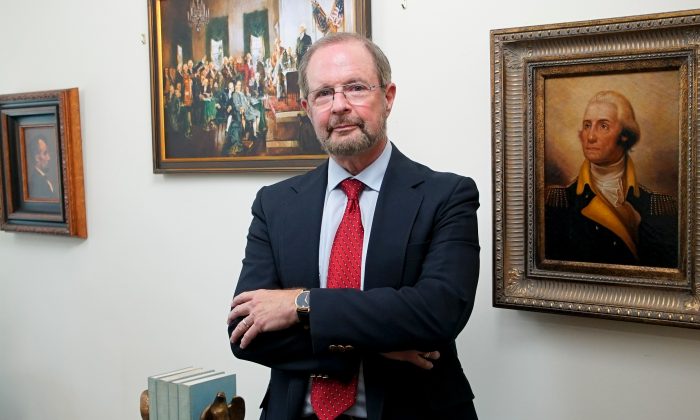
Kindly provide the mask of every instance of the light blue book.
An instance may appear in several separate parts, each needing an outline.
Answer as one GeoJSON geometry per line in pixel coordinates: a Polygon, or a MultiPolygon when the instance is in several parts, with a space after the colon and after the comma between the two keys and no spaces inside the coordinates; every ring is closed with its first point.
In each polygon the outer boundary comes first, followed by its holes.
{"type": "Polygon", "coordinates": [[[214,375],[221,373],[212,369],[208,370],[202,370],[198,372],[175,379],[171,379],[167,381],[168,391],[169,419],[177,419],[179,416],[178,393],[177,384],[184,382],[214,375]]]}
{"type": "Polygon", "coordinates": [[[183,382],[178,384],[178,395],[179,415],[178,420],[199,420],[202,412],[207,406],[213,402],[218,392],[224,392],[228,401],[236,394],[236,375],[222,372],[215,375],[183,382]]]}
{"type": "Polygon", "coordinates": [[[168,393],[168,381],[182,378],[194,375],[203,371],[203,368],[192,368],[185,371],[163,376],[155,379],[156,385],[156,399],[157,419],[164,420],[170,420],[168,393]]]}
{"type": "MultiPolygon", "coordinates": [[[[158,420],[157,414],[156,381],[159,378],[184,372],[193,369],[193,367],[189,367],[183,368],[172,371],[162,373],[148,377],[149,406],[149,418],[152,420],[158,420]]],[[[168,420],[166,419],[160,419],[163,420],[168,420]]]]}

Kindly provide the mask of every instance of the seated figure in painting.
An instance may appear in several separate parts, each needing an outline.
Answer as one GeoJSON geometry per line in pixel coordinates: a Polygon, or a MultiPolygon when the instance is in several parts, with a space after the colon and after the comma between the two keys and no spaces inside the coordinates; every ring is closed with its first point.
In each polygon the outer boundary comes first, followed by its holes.
{"type": "Polygon", "coordinates": [[[242,88],[242,84],[240,81],[235,84],[235,90],[233,96],[233,102],[236,107],[239,110],[240,114],[244,116],[244,128],[246,132],[250,132],[254,137],[257,136],[258,126],[260,119],[260,111],[255,108],[251,103],[249,98],[243,90],[242,88]]]}
{"type": "Polygon", "coordinates": [[[585,159],[580,169],[577,179],[567,186],[555,186],[547,188],[545,198],[545,259],[554,260],[678,268],[678,213],[676,200],[672,196],[651,191],[638,183],[633,162],[629,154],[630,149],[639,141],[641,133],[631,105],[625,96],[615,91],[603,91],[595,94],[589,102],[585,111],[579,137],[585,159]]]}
{"type": "Polygon", "coordinates": [[[200,95],[200,99],[203,112],[203,127],[205,131],[209,131],[214,126],[214,122],[216,115],[216,104],[213,98],[213,93],[209,78],[204,77],[201,79],[202,85],[200,95]]]}

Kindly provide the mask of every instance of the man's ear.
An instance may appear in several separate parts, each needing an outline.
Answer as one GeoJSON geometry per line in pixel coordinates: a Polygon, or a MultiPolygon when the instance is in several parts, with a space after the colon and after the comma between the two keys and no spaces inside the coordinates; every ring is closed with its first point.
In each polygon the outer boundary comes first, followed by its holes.
{"type": "Polygon", "coordinates": [[[305,99],[301,99],[301,105],[304,110],[309,117],[310,119],[311,117],[311,109],[310,109],[308,101],[305,99]]]}
{"type": "Polygon", "coordinates": [[[390,83],[385,89],[385,94],[384,94],[386,102],[386,113],[385,117],[388,117],[392,109],[394,100],[396,95],[396,86],[394,83],[390,83]]]}

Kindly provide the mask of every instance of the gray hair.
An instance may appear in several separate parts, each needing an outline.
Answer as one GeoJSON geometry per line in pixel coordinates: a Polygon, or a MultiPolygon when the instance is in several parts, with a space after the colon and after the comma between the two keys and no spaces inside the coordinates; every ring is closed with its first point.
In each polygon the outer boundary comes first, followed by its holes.
{"type": "Polygon", "coordinates": [[[312,45],[304,55],[299,65],[299,84],[301,96],[305,98],[308,93],[308,88],[307,67],[313,55],[321,48],[332,45],[351,42],[359,42],[366,48],[373,58],[380,84],[382,87],[386,87],[391,81],[391,69],[390,64],[386,56],[378,46],[370,40],[363,36],[355,33],[345,32],[340,32],[336,33],[331,33],[325,36],[314,43],[312,45]]]}
{"type": "Polygon", "coordinates": [[[621,137],[625,137],[627,141],[619,141],[626,152],[637,143],[641,135],[640,129],[635,117],[634,111],[628,99],[619,92],[609,90],[607,91],[601,91],[595,94],[590,100],[588,104],[599,103],[607,103],[613,105],[617,111],[617,116],[622,126],[621,137]]]}

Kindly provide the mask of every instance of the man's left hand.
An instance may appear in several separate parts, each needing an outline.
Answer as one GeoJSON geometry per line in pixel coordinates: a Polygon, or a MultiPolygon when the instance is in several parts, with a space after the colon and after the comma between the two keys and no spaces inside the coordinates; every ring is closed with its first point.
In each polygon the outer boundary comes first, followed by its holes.
{"type": "Polygon", "coordinates": [[[234,297],[231,306],[227,321],[229,325],[237,318],[244,317],[232,332],[230,339],[232,343],[240,341],[240,348],[245,349],[259,333],[286,329],[299,321],[296,310],[295,299],[301,289],[283,290],[268,290],[262,289],[242,293],[234,297]]]}

